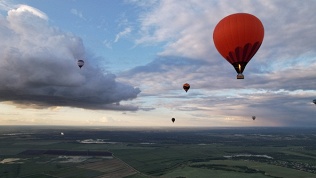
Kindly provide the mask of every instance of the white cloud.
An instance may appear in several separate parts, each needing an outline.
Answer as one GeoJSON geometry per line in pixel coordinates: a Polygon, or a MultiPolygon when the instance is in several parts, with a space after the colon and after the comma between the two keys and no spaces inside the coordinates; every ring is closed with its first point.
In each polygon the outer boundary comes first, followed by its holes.
{"type": "MultiPolygon", "coordinates": [[[[257,53],[247,66],[245,72],[246,77],[251,76],[256,78],[256,82],[247,80],[247,85],[252,85],[258,87],[273,88],[311,89],[313,86],[313,76],[315,76],[315,65],[316,43],[315,39],[316,19],[313,8],[316,6],[316,1],[308,1],[300,2],[293,0],[289,1],[280,0],[252,1],[248,0],[234,1],[227,0],[219,1],[210,1],[198,0],[194,1],[162,0],[149,10],[144,11],[139,19],[141,23],[141,31],[142,37],[137,40],[138,43],[165,43],[165,49],[160,54],[163,56],[180,56],[179,60],[184,59],[204,60],[210,64],[200,63],[204,66],[194,65],[191,70],[179,68],[173,65],[172,71],[176,71],[177,75],[170,75],[171,69],[165,74],[162,70],[160,74],[161,78],[173,76],[174,81],[181,75],[187,78],[197,79],[202,85],[207,86],[230,87],[237,86],[242,87],[243,83],[239,82],[227,83],[221,83],[228,76],[234,77],[235,72],[232,66],[224,59],[219,54],[214,46],[212,37],[214,28],[219,21],[224,17],[232,13],[243,12],[251,13],[257,16],[263,23],[265,30],[265,35],[263,44],[257,53]],[[206,82],[212,77],[213,83],[201,83],[206,82]],[[299,85],[292,80],[298,79],[299,85]],[[199,69],[199,73],[193,71],[199,69]]],[[[177,59],[177,57],[175,57],[168,60],[177,59]]],[[[166,62],[162,60],[161,65],[166,62]]]]}
{"type": "Polygon", "coordinates": [[[76,9],[71,9],[70,12],[76,16],[84,20],[86,20],[85,17],[84,17],[82,12],[76,9]]]}
{"type": "Polygon", "coordinates": [[[6,0],[1,0],[0,3],[0,10],[9,11],[11,9],[12,5],[11,6],[10,1],[6,0]]]}
{"type": "Polygon", "coordinates": [[[131,33],[132,29],[130,27],[126,27],[124,30],[124,31],[119,32],[116,36],[116,37],[114,41],[115,43],[119,41],[119,39],[125,36],[126,36],[131,33]]]}
{"type": "Polygon", "coordinates": [[[198,0],[194,1],[163,0],[158,2],[155,6],[150,8],[146,7],[139,19],[141,23],[141,28],[139,32],[142,36],[135,42],[139,44],[165,44],[165,48],[157,59],[146,65],[137,67],[119,76],[125,78],[125,82],[132,81],[143,89],[141,96],[154,97],[158,101],[147,107],[160,107],[177,109],[196,117],[196,111],[204,117],[215,118],[247,118],[253,115],[258,115],[258,122],[265,120],[262,124],[269,125],[309,125],[316,122],[309,118],[315,115],[311,102],[315,95],[316,57],[316,40],[316,18],[314,14],[315,1],[253,0],[229,1],[231,0],[211,1],[198,0]],[[218,54],[213,42],[213,30],[216,25],[223,17],[236,12],[247,12],[255,15],[263,22],[265,33],[263,44],[253,59],[247,66],[245,72],[245,80],[236,80],[236,73],[232,66],[218,54]],[[186,82],[190,83],[192,87],[187,94],[182,89],[182,84],[186,82]],[[286,91],[279,93],[280,89],[286,91]],[[301,91],[298,96],[297,91],[301,91]]]}
{"type": "Polygon", "coordinates": [[[105,40],[102,42],[105,47],[109,49],[112,49],[112,43],[107,40],[105,40]]]}
{"type": "Polygon", "coordinates": [[[156,7],[146,11],[140,16],[142,37],[137,40],[137,43],[155,43],[166,42],[165,50],[160,54],[165,55],[173,55],[208,60],[211,58],[218,57],[217,52],[214,47],[212,36],[214,27],[221,19],[230,14],[240,12],[245,12],[254,14],[262,21],[265,27],[265,37],[260,53],[256,55],[256,59],[262,62],[268,57],[286,59],[292,55],[298,56],[307,51],[314,50],[316,34],[314,32],[316,18],[312,10],[316,5],[316,1],[306,1],[302,2],[290,0],[290,2],[282,0],[251,1],[247,0],[235,1],[226,0],[220,1],[208,1],[202,0],[190,1],[168,0],[161,0],[156,7]]]}
{"type": "Polygon", "coordinates": [[[17,9],[13,9],[8,12],[8,16],[11,17],[19,16],[20,17],[24,15],[29,15],[30,12],[33,16],[36,16],[42,19],[47,20],[48,20],[48,18],[46,14],[39,10],[33,7],[26,5],[20,5],[17,9]]]}

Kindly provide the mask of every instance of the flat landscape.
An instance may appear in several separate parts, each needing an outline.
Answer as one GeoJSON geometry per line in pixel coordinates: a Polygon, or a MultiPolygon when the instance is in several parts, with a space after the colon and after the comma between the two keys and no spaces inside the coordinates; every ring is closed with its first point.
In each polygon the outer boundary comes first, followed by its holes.
{"type": "Polygon", "coordinates": [[[36,126],[0,126],[0,178],[7,178],[100,178],[111,177],[144,178],[150,177],[191,178],[202,177],[241,178],[316,178],[316,129],[312,128],[189,128],[126,128],[104,127],[58,127],[36,126]]]}

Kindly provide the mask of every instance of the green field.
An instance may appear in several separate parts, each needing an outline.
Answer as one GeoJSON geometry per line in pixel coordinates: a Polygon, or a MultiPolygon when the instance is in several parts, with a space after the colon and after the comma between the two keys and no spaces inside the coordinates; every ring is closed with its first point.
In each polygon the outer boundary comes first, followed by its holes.
{"type": "MultiPolygon", "coordinates": [[[[302,177],[309,178],[316,177],[316,174],[275,164],[274,165],[272,160],[268,162],[262,158],[243,158],[225,159],[223,156],[233,152],[239,153],[250,152],[253,154],[266,154],[258,147],[243,148],[239,147],[234,148],[217,145],[198,146],[200,145],[170,146],[163,148],[156,148],[152,150],[145,149],[131,150],[110,150],[117,156],[124,160],[128,164],[132,165],[140,171],[152,176],[173,177],[231,177],[229,178],[238,177],[243,177],[247,178],[256,177],[273,177],[296,178],[302,177]]],[[[293,150],[292,146],[280,149],[276,148],[268,150],[273,150],[274,154],[288,154],[287,150],[293,150]]],[[[302,158],[301,163],[307,163],[312,161],[315,159],[307,155],[301,154],[302,158]]],[[[285,157],[291,158],[292,154],[285,157]]],[[[137,177],[136,175],[129,178],[137,177]]]]}
{"type": "Polygon", "coordinates": [[[179,177],[196,178],[220,177],[225,178],[312,178],[316,178],[316,166],[315,131],[304,131],[293,134],[292,131],[277,132],[272,130],[271,133],[258,134],[259,131],[247,130],[236,130],[194,131],[190,130],[166,132],[162,131],[110,131],[76,130],[62,131],[70,135],[63,137],[59,136],[54,129],[48,130],[39,129],[30,134],[0,134],[0,178],[51,178],[55,177],[62,178],[91,178],[114,177],[140,178],[159,177],[181,178],[179,177]],[[85,155],[77,156],[53,155],[42,154],[36,155],[26,155],[21,153],[26,150],[58,150],[81,151],[108,151],[113,153],[113,157],[89,156],[85,155]],[[99,139],[100,143],[81,143],[80,141],[88,139],[99,139]]]}

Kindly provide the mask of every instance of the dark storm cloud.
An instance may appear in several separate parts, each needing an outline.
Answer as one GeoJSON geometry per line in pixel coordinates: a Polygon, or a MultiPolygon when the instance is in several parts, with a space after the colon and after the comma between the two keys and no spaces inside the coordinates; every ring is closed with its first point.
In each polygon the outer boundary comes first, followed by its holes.
{"type": "Polygon", "coordinates": [[[116,81],[116,76],[112,74],[106,74],[100,69],[94,66],[94,58],[90,58],[85,52],[85,48],[81,39],[73,35],[49,26],[46,15],[38,10],[27,6],[20,6],[18,9],[10,10],[7,16],[0,16],[0,37],[1,41],[0,48],[0,101],[12,103],[20,107],[25,107],[44,108],[56,106],[65,106],[92,109],[131,110],[137,110],[136,106],[126,106],[120,105],[120,101],[135,99],[140,92],[138,88],[116,81]],[[81,70],[77,65],[77,59],[85,59],[85,65],[81,70]]]}

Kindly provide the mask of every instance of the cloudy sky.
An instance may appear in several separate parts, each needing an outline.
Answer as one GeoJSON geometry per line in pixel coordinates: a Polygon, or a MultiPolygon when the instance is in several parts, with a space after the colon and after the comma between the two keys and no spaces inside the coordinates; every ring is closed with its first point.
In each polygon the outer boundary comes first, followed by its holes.
{"type": "Polygon", "coordinates": [[[94,1],[80,0],[0,0],[0,125],[86,125],[109,126],[170,126],[174,127],[191,126],[229,127],[234,126],[316,126],[316,107],[311,101],[316,98],[316,17],[315,12],[316,0],[301,1],[293,0],[158,0],[98,0],[94,1]],[[238,12],[250,13],[258,17],[264,25],[265,35],[262,46],[244,70],[245,80],[237,80],[235,69],[217,51],[213,42],[213,31],[217,23],[226,16],[238,12]],[[190,83],[191,87],[187,94],[182,88],[183,83],[190,83]],[[86,63],[80,70],[77,64],[77,59],[83,59],[86,63]],[[250,118],[254,115],[258,118],[254,121],[250,118]],[[173,117],[177,119],[175,123],[170,122],[173,117]]]}

